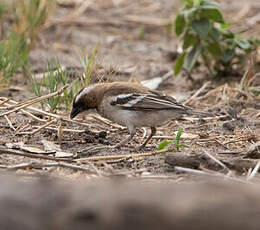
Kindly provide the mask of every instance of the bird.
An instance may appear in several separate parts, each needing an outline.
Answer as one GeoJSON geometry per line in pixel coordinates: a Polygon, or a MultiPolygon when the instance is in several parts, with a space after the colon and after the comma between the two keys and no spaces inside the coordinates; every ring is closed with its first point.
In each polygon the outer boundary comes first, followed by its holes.
{"type": "Polygon", "coordinates": [[[127,144],[133,138],[136,133],[136,128],[141,127],[151,127],[151,133],[145,141],[139,148],[140,149],[144,148],[156,132],[156,127],[161,126],[173,119],[185,114],[203,116],[208,116],[212,115],[208,112],[199,111],[184,105],[179,102],[173,97],[156,90],[152,90],[138,83],[124,82],[113,82],[111,83],[98,83],[82,88],[75,96],[72,103],[72,108],[70,114],[70,118],[72,119],[84,111],[92,111],[94,110],[103,117],[121,125],[127,127],[130,135],[114,146],[115,148],[119,148],[127,144]]]}

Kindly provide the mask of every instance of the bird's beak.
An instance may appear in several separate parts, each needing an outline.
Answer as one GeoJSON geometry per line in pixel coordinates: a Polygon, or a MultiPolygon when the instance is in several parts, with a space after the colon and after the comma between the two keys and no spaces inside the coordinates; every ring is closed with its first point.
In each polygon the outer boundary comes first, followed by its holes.
{"type": "Polygon", "coordinates": [[[72,119],[77,116],[81,111],[82,113],[82,110],[78,107],[73,107],[70,114],[70,119],[72,119]]]}

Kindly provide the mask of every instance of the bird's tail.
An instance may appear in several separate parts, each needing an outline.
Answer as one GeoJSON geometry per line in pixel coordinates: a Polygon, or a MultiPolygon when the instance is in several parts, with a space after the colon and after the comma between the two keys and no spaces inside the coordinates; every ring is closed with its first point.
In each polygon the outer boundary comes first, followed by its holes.
{"type": "Polygon", "coordinates": [[[206,112],[192,109],[189,109],[187,112],[187,114],[200,116],[207,117],[214,117],[215,115],[214,114],[210,112],[206,112]]]}

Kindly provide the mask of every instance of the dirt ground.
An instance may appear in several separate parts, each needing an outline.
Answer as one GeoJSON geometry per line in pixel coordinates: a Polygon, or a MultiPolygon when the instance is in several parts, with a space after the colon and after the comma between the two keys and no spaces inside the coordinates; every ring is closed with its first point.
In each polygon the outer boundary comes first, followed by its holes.
{"type": "MultiPolygon", "coordinates": [[[[232,75],[214,79],[207,76],[205,67],[200,66],[191,73],[193,81],[184,72],[175,77],[170,77],[159,86],[158,90],[164,91],[190,106],[201,110],[214,112],[218,117],[206,118],[187,117],[172,121],[164,127],[159,127],[156,135],[143,151],[139,151],[135,148],[149,135],[150,129],[139,129],[133,141],[119,150],[102,148],[114,144],[125,138],[128,133],[125,128],[96,116],[79,116],[75,122],[70,121],[64,111],[60,111],[56,122],[45,127],[41,127],[47,123],[39,119],[46,119],[51,114],[44,114],[37,103],[0,118],[0,166],[2,170],[15,171],[17,175],[32,177],[44,175],[69,179],[82,178],[93,179],[99,177],[131,177],[149,181],[166,182],[190,182],[201,180],[205,177],[227,177],[233,180],[246,180],[252,176],[254,181],[259,182],[260,177],[252,173],[259,168],[257,164],[260,154],[260,97],[254,97],[247,92],[239,89],[239,83],[246,69],[232,75]],[[174,139],[179,128],[184,128],[184,133],[180,141],[192,148],[181,148],[181,152],[164,154],[156,149],[163,140],[174,139]],[[102,147],[96,151],[94,147],[102,147]],[[31,113],[38,117],[32,117],[31,113]]],[[[148,80],[168,74],[173,69],[178,40],[169,30],[168,24],[172,22],[178,8],[178,1],[169,0],[159,1],[146,0],[138,1],[100,1],[92,1],[80,7],[64,3],[58,6],[40,35],[38,42],[30,55],[31,68],[34,74],[45,72],[48,61],[53,61],[58,58],[61,64],[68,69],[83,71],[80,57],[83,47],[89,56],[98,43],[98,75],[104,75],[114,69],[117,73],[113,80],[127,82],[130,78],[138,81],[148,80]]],[[[219,0],[224,13],[225,19],[233,23],[232,30],[242,32],[242,37],[255,36],[260,34],[259,1],[243,1],[219,0]]],[[[4,105],[15,107],[15,102],[20,102],[33,97],[32,91],[24,79],[18,74],[12,80],[10,89],[0,90],[1,115],[4,111],[4,105]],[[3,103],[8,97],[10,101],[3,103]]],[[[255,86],[260,86],[259,76],[255,81],[255,86]]],[[[72,79],[76,75],[71,73],[72,79]]]]}

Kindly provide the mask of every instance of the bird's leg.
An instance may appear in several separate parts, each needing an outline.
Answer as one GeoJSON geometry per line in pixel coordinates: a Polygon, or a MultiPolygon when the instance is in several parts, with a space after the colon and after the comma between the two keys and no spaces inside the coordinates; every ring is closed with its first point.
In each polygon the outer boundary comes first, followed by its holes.
{"type": "Polygon", "coordinates": [[[151,127],[151,133],[150,134],[146,140],[139,148],[139,149],[143,149],[152,137],[154,134],[155,136],[156,131],[156,128],[155,127],[151,127]]]}
{"type": "Polygon", "coordinates": [[[123,146],[129,142],[134,136],[136,134],[136,130],[135,127],[128,127],[128,128],[130,135],[119,143],[112,147],[115,148],[119,148],[123,146]]]}

